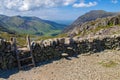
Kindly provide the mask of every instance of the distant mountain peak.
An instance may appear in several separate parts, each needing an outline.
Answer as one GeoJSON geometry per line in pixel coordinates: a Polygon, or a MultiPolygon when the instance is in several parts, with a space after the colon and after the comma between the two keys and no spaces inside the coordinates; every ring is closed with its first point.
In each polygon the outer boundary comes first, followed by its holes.
{"type": "Polygon", "coordinates": [[[102,10],[93,10],[91,11],[90,11],[79,17],[78,18],[78,19],[73,22],[70,26],[66,28],[63,32],[67,33],[71,32],[74,28],[76,28],[82,24],[89,21],[96,20],[98,18],[102,18],[110,16],[113,16],[119,13],[109,12],[102,10]]]}
{"type": "Polygon", "coordinates": [[[92,10],[88,12],[90,13],[101,12],[106,12],[108,11],[100,10],[92,10]]]}

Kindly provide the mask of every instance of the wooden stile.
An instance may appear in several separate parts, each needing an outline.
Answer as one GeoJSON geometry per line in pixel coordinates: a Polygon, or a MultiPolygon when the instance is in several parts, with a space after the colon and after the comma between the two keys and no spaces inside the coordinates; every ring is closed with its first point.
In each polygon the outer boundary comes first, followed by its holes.
{"type": "Polygon", "coordinates": [[[27,39],[26,37],[27,41],[27,46],[23,48],[17,48],[16,42],[16,38],[14,37],[12,37],[10,43],[11,41],[11,51],[15,52],[16,54],[17,59],[18,63],[18,68],[20,69],[24,69],[24,68],[32,66],[35,67],[35,63],[32,50],[31,45],[30,38],[27,34],[27,39]],[[21,53],[22,55],[26,53],[25,52],[29,53],[30,56],[25,57],[21,58],[20,57],[21,53]],[[22,65],[22,60],[23,62],[27,60],[29,60],[33,63],[27,64],[22,65]]]}

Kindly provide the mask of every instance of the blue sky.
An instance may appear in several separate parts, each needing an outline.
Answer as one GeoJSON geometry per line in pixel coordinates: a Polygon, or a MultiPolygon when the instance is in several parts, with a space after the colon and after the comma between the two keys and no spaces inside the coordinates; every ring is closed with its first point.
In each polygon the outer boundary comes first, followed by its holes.
{"type": "Polygon", "coordinates": [[[34,16],[39,17],[43,19],[51,20],[56,21],[54,20],[68,21],[72,21],[79,17],[81,15],[85,13],[90,11],[91,10],[103,10],[111,12],[120,12],[120,0],[1,0],[0,5],[0,14],[2,14],[12,16],[16,15],[27,16],[34,16]]]}

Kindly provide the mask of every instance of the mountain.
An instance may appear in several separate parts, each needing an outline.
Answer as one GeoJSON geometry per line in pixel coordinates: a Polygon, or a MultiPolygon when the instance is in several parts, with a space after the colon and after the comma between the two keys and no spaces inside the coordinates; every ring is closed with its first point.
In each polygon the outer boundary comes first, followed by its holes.
{"type": "Polygon", "coordinates": [[[79,28],[83,23],[88,22],[94,20],[96,20],[98,18],[102,18],[110,16],[117,15],[117,13],[109,12],[108,12],[101,10],[93,10],[81,16],[76,20],[69,26],[65,29],[64,30],[63,32],[66,33],[74,33],[75,31],[74,32],[75,28],[77,30],[78,29],[79,31],[79,28]]]}
{"type": "Polygon", "coordinates": [[[9,34],[14,34],[16,32],[12,31],[11,31],[1,25],[6,25],[0,21],[0,33],[3,32],[5,32],[9,34]]]}
{"type": "Polygon", "coordinates": [[[35,17],[30,17],[16,16],[8,17],[10,16],[0,15],[0,26],[1,24],[0,28],[4,28],[5,30],[17,33],[24,34],[40,35],[55,35],[61,32],[61,30],[63,30],[66,25],[55,23],[57,22],[48,21],[50,20],[45,20],[35,17]]]}
{"type": "Polygon", "coordinates": [[[82,37],[92,37],[98,35],[103,35],[103,36],[107,35],[120,34],[120,14],[117,15],[111,16],[110,16],[102,18],[98,18],[95,20],[90,21],[82,23],[82,24],[74,28],[70,34],[70,35],[82,37]]]}

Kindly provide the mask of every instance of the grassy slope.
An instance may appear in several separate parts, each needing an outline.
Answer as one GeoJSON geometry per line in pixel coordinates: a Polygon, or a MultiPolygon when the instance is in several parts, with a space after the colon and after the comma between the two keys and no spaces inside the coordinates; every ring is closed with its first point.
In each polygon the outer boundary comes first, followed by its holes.
{"type": "Polygon", "coordinates": [[[42,20],[38,18],[34,17],[26,17],[15,16],[11,17],[3,17],[5,18],[1,17],[0,16],[1,21],[5,24],[3,26],[8,29],[12,31],[14,31],[21,34],[26,34],[37,35],[35,34],[49,36],[51,35],[60,33],[65,26],[65,25],[58,24],[54,22],[50,21],[42,20]]]}

